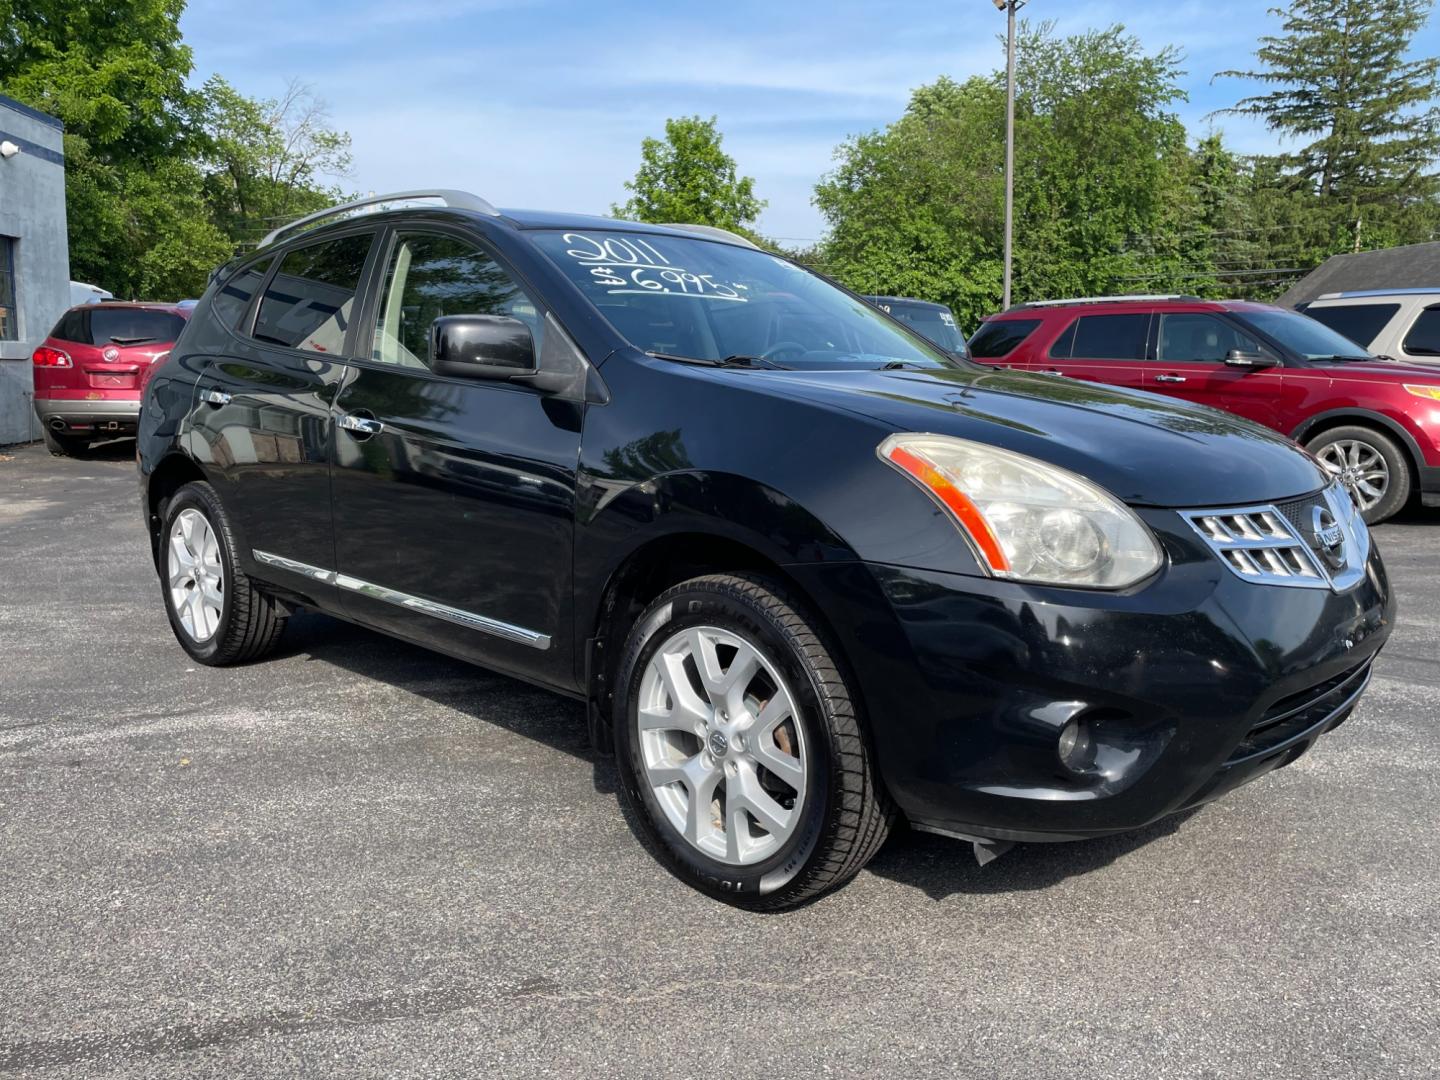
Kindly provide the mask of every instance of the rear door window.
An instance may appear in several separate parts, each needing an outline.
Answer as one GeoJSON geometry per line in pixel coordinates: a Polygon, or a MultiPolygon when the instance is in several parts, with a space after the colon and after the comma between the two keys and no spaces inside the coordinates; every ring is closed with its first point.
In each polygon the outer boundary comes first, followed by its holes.
{"type": "Polygon", "coordinates": [[[1409,354],[1419,356],[1440,356],[1440,306],[1429,308],[1422,312],[1406,337],[1403,348],[1409,354]]]}
{"type": "Polygon", "coordinates": [[[305,246],[286,253],[264,293],[257,315],[253,337],[268,344],[331,355],[342,355],[363,268],[373,240],[373,233],[361,233],[305,246]]]}
{"type": "Polygon", "coordinates": [[[1368,350],[1385,327],[1398,312],[1400,304],[1357,304],[1340,306],[1311,306],[1305,309],[1304,313],[1332,329],[1363,348],[1368,350]]]}
{"type": "Polygon", "coordinates": [[[976,359],[998,359],[1009,355],[1029,338],[1041,324],[1041,319],[1006,319],[987,322],[977,332],[970,342],[971,356],[976,359]]]}
{"type": "Polygon", "coordinates": [[[1080,317],[1067,333],[1060,338],[1050,352],[1052,357],[1063,359],[1093,359],[1100,360],[1145,361],[1151,318],[1150,314],[1117,314],[1113,315],[1088,315],[1080,317]]]}

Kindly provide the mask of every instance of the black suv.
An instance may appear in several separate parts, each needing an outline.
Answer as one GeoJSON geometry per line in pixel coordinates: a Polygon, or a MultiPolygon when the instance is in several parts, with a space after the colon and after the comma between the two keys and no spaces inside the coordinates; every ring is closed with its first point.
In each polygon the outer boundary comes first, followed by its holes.
{"type": "Polygon", "coordinates": [[[706,893],[760,909],[792,906],[850,879],[877,850],[895,821],[972,841],[983,859],[1010,842],[1077,839],[1127,830],[1206,801],[1293,760],[1352,711],[1394,620],[1386,574],[1363,522],[1317,462],[1274,433],[1206,408],[1058,378],[979,368],[937,349],[851,292],[738,238],[592,217],[498,210],[472,195],[407,193],[366,214],[346,207],[290,225],[217,275],[144,397],[138,453],[143,506],[170,621],[184,650],[206,665],[254,661],[276,645],[288,612],[311,607],[586,700],[596,746],[616,752],[623,790],[673,870],[706,893]]]}

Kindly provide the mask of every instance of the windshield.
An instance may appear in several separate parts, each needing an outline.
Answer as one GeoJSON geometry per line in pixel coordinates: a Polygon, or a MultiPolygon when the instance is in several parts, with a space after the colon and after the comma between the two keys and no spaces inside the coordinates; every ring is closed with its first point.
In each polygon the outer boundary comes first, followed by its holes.
{"type": "Polygon", "coordinates": [[[90,343],[96,345],[110,344],[129,345],[156,342],[172,342],[178,337],[185,324],[181,316],[161,310],[97,306],[90,309],[89,327],[90,343]]]}
{"type": "Polygon", "coordinates": [[[946,354],[900,328],[869,305],[792,263],[758,250],[695,238],[613,231],[546,231],[536,232],[538,246],[574,282],[618,332],[644,352],[712,364],[748,357],[775,366],[812,370],[848,370],[893,367],[942,368],[957,366],[946,354]]]}
{"type": "Polygon", "coordinates": [[[875,299],[874,303],[881,310],[910,327],[936,345],[949,352],[965,354],[966,343],[956,323],[953,313],[947,308],[932,307],[928,304],[909,302],[899,300],[875,299]]]}
{"type": "Polygon", "coordinates": [[[1314,319],[1300,313],[1280,310],[1246,310],[1237,314],[1256,329],[1270,336],[1295,353],[1309,360],[1321,360],[1338,358],[1362,360],[1375,359],[1364,348],[1314,319]]]}

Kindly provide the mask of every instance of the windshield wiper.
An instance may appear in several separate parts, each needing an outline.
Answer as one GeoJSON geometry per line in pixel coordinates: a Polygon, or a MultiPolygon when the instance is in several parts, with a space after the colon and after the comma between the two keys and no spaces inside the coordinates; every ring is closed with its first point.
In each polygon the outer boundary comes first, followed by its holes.
{"type": "Polygon", "coordinates": [[[919,370],[927,370],[924,366],[913,362],[895,360],[886,363],[873,370],[882,371],[919,370]]]}
{"type": "Polygon", "coordinates": [[[734,355],[719,360],[693,357],[657,352],[648,352],[647,355],[659,359],[715,368],[762,368],[778,370],[791,370],[785,366],[761,357],[734,355]]]}
{"type": "Polygon", "coordinates": [[[1378,358],[1371,355],[1343,355],[1337,354],[1327,356],[1315,357],[1311,358],[1313,362],[1369,362],[1378,358]]]}
{"type": "Polygon", "coordinates": [[[112,336],[109,341],[117,346],[126,347],[159,340],[153,336],[129,337],[112,336]]]}

